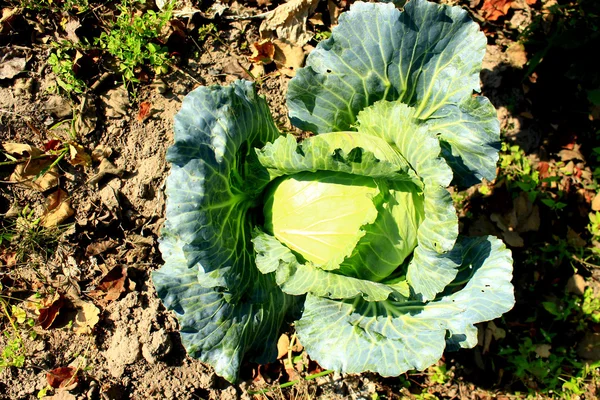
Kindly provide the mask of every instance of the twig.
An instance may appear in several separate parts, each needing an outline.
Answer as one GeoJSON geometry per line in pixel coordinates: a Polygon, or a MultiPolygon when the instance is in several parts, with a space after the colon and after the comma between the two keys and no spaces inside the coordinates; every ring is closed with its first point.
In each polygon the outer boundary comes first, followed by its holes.
{"type": "Polygon", "coordinates": [[[15,160],[0,162],[0,166],[13,165],[20,164],[28,162],[32,160],[41,159],[45,158],[56,157],[56,155],[50,154],[43,154],[41,155],[27,158],[15,160]]]}
{"type": "Polygon", "coordinates": [[[574,255],[571,255],[571,258],[576,261],[586,266],[593,268],[600,268],[600,265],[593,264],[586,261],[574,255]]]}

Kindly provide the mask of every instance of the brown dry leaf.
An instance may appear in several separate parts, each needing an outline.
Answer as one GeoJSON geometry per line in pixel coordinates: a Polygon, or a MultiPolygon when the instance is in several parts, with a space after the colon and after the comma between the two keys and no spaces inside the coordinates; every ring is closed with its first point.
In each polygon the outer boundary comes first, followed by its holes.
{"type": "Polygon", "coordinates": [[[39,313],[38,322],[43,329],[48,329],[52,324],[60,312],[61,309],[64,305],[64,298],[62,294],[56,293],[54,295],[48,298],[42,300],[42,308],[39,309],[39,313]]]}
{"type": "Polygon", "coordinates": [[[16,252],[13,251],[9,251],[9,250],[5,248],[0,251],[0,266],[5,267],[9,267],[15,265],[17,262],[17,256],[16,252]]]}
{"type": "Polygon", "coordinates": [[[528,61],[527,56],[524,45],[518,42],[513,42],[507,49],[505,53],[510,65],[516,68],[523,68],[528,61]]]}
{"type": "Polygon", "coordinates": [[[268,64],[272,62],[275,54],[275,46],[269,39],[265,39],[258,42],[252,43],[252,55],[248,58],[250,62],[257,63],[268,64]]]}
{"type": "Polygon", "coordinates": [[[50,194],[47,199],[47,208],[45,213],[41,218],[41,224],[47,228],[54,227],[61,224],[75,213],[71,205],[70,199],[66,191],[59,189],[58,190],[50,194]]]}
{"type": "Polygon", "coordinates": [[[525,0],[528,5],[535,5],[537,2],[537,0],[525,0]]]}
{"type": "Polygon", "coordinates": [[[515,0],[485,0],[482,7],[480,11],[483,18],[489,21],[494,21],[501,17],[505,16],[508,12],[511,7],[511,3],[515,0]]]}
{"type": "Polygon", "coordinates": [[[59,179],[59,172],[57,167],[55,166],[43,174],[40,174],[53,162],[53,158],[44,158],[29,161],[29,162],[18,164],[9,179],[12,181],[22,183],[37,190],[44,192],[58,185],[59,179]]]}
{"type": "Polygon", "coordinates": [[[521,233],[539,230],[540,224],[540,220],[539,207],[530,201],[527,193],[522,192],[519,197],[513,200],[513,206],[511,210],[503,214],[493,213],[489,217],[503,232],[503,237],[508,244],[514,247],[524,247],[524,242],[519,233],[521,233]]]}
{"type": "Polygon", "coordinates": [[[118,265],[111,270],[104,276],[96,287],[89,295],[93,297],[101,298],[105,301],[117,300],[126,289],[125,284],[127,277],[127,267],[118,265]]]}
{"type": "Polygon", "coordinates": [[[86,256],[90,257],[91,256],[95,256],[104,252],[110,249],[117,247],[118,243],[117,241],[111,239],[107,240],[93,243],[87,246],[85,252],[86,256]]]}
{"type": "Polygon", "coordinates": [[[75,31],[81,26],[79,19],[73,16],[68,14],[68,17],[63,19],[60,23],[67,34],[67,38],[74,43],[79,43],[80,40],[75,31]]]}
{"type": "Polygon", "coordinates": [[[15,143],[3,143],[2,145],[8,153],[30,157],[28,161],[18,163],[9,179],[14,182],[22,183],[33,188],[41,191],[45,191],[58,185],[58,168],[55,166],[42,175],[40,175],[42,171],[48,168],[54,160],[52,157],[36,158],[42,156],[43,152],[36,147],[27,144],[15,143]]]}
{"type": "Polygon", "coordinates": [[[261,24],[260,29],[261,38],[278,38],[296,46],[301,47],[313,38],[313,34],[308,32],[306,28],[306,24],[308,19],[314,12],[320,0],[290,0],[285,3],[280,5],[270,14],[265,19],[261,24]]]}
{"type": "Polygon", "coordinates": [[[7,47],[3,47],[5,48],[0,48],[0,79],[11,79],[20,73],[25,70],[28,58],[26,56],[24,52],[11,50],[7,47]]]}
{"type": "Polygon", "coordinates": [[[63,388],[69,386],[78,381],[77,373],[77,369],[73,367],[60,367],[52,370],[48,372],[46,376],[48,384],[53,388],[63,388]]]}
{"type": "Polygon", "coordinates": [[[290,340],[287,334],[282,334],[278,340],[277,345],[278,352],[277,359],[280,359],[286,356],[288,353],[289,348],[290,344],[290,340]]]}
{"type": "Polygon", "coordinates": [[[140,103],[140,106],[139,111],[137,117],[137,121],[139,122],[143,122],[150,117],[151,106],[150,102],[145,101],[145,102],[140,103]]]}
{"type": "Polygon", "coordinates": [[[81,165],[85,167],[91,165],[91,158],[89,154],[85,151],[84,147],[76,143],[72,142],[73,143],[69,143],[69,147],[70,157],[69,163],[74,166],[81,165]]]}
{"type": "Polygon", "coordinates": [[[77,118],[75,122],[75,129],[78,134],[82,136],[88,135],[96,129],[98,117],[97,116],[95,103],[89,94],[85,93],[87,94],[79,95],[82,99],[80,104],[77,118]]]}
{"type": "Polygon", "coordinates": [[[304,62],[305,54],[302,48],[290,44],[279,40],[274,40],[273,42],[275,46],[275,52],[274,59],[277,66],[281,71],[281,72],[290,77],[294,77],[297,70],[301,68],[304,62]]]}
{"type": "Polygon", "coordinates": [[[248,73],[247,69],[244,68],[237,60],[233,60],[233,61],[223,66],[222,71],[224,74],[231,75],[237,78],[249,80],[252,80],[252,77],[248,73]]]}
{"type": "Polygon", "coordinates": [[[73,302],[73,303],[77,309],[77,313],[73,322],[73,329],[75,333],[80,334],[91,334],[94,327],[99,321],[99,317],[100,311],[94,304],[81,300],[77,300],[73,302]]]}
{"type": "Polygon", "coordinates": [[[596,211],[600,211],[600,193],[597,193],[594,197],[591,203],[591,206],[592,210],[596,211]]]}
{"type": "Polygon", "coordinates": [[[119,168],[114,165],[111,161],[106,158],[103,158],[98,168],[98,172],[90,178],[87,182],[88,184],[93,185],[99,182],[102,178],[108,174],[117,176],[122,177],[124,170],[123,168],[119,168]]]}
{"type": "Polygon", "coordinates": [[[550,357],[551,353],[550,351],[552,347],[550,344],[538,344],[535,349],[535,353],[541,358],[546,358],[550,357]]]}
{"type": "Polygon", "coordinates": [[[506,332],[504,329],[497,327],[493,321],[489,321],[487,325],[484,336],[484,340],[482,353],[485,354],[489,352],[489,349],[493,339],[498,340],[502,339],[506,337],[506,332]]]}
{"type": "Polygon", "coordinates": [[[42,151],[36,147],[27,144],[7,142],[2,144],[2,145],[6,152],[11,153],[9,154],[27,155],[31,157],[36,157],[42,154],[42,151]]]}
{"type": "Polygon", "coordinates": [[[562,161],[576,160],[580,160],[585,161],[585,159],[580,151],[580,147],[582,147],[578,144],[573,144],[572,149],[567,148],[563,148],[558,154],[562,161]]]}
{"type": "Polygon", "coordinates": [[[21,9],[18,7],[13,8],[2,8],[2,15],[0,19],[0,36],[13,31],[12,23],[17,17],[21,13],[21,9]]]}

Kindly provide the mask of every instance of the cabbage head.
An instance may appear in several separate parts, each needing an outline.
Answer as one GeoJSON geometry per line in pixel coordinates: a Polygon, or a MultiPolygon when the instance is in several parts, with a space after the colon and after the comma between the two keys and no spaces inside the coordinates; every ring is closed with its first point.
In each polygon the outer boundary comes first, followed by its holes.
{"type": "Polygon", "coordinates": [[[418,0],[411,0],[400,13],[393,5],[356,2],[341,18],[330,38],[320,43],[289,84],[287,101],[292,124],[315,134],[303,140],[279,133],[264,99],[257,95],[252,83],[238,80],[229,86],[200,87],[187,95],[175,120],[175,142],[166,155],[173,168],[166,185],[167,209],[160,247],[165,263],[152,277],[159,296],[179,320],[182,341],[190,355],[212,365],[218,374],[234,382],[244,359],[266,364],[276,358],[276,343],[282,329],[291,321],[308,354],[324,367],[350,373],[369,371],[392,377],[412,369],[422,370],[439,360],[444,351],[473,347],[477,342],[477,323],[497,318],[514,306],[511,254],[497,237],[460,237],[457,216],[448,187],[453,184],[463,188],[495,177],[499,145],[499,125],[494,108],[487,98],[476,95],[486,39],[462,9],[418,0]]]}

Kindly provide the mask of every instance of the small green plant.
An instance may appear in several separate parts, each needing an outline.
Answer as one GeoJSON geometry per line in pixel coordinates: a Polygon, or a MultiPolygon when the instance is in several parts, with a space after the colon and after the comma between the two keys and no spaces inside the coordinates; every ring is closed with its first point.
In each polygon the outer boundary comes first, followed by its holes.
{"type": "Polygon", "coordinates": [[[82,13],[88,11],[90,8],[89,0],[64,0],[60,1],[52,0],[20,0],[20,7],[36,11],[42,11],[46,10],[55,12],[59,12],[63,11],[68,12],[82,13]]]}
{"type": "Polygon", "coordinates": [[[429,378],[430,382],[440,384],[444,384],[452,378],[449,373],[445,364],[435,365],[428,368],[429,378]]]}
{"type": "MultiPolygon", "coordinates": [[[[0,298],[0,305],[3,316],[8,320],[8,328],[2,332],[5,337],[5,345],[0,354],[0,368],[7,367],[24,367],[26,356],[26,349],[21,334],[28,332],[31,338],[35,340],[35,332],[31,329],[35,323],[32,318],[28,318],[24,310],[20,307],[16,305],[9,305],[5,299],[0,298]]],[[[0,283],[0,290],[2,290],[2,286],[0,283]]]]}
{"type": "Polygon", "coordinates": [[[506,143],[502,143],[500,158],[500,168],[507,181],[509,188],[513,187],[517,187],[528,194],[530,201],[534,201],[538,197],[539,193],[538,187],[540,184],[539,172],[534,169],[530,161],[523,150],[517,145],[510,145],[506,143]]]}
{"type": "Polygon", "coordinates": [[[47,61],[56,77],[56,91],[61,90],[68,94],[73,93],[82,93],[86,88],[85,82],[76,76],[74,70],[74,62],[72,54],[73,50],[72,44],[68,40],[64,40],[59,43],[55,43],[47,61]]]}
{"type": "Polygon", "coordinates": [[[114,57],[117,61],[125,83],[132,82],[138,82],[137,73],[143,65],[150,65],[156,74],[163,74],[169,71],[169,56],[166,48],[160,42],[161,33],[171,19],[173,4],[169,3],[159,12],[148,10],[142,12],[136,9],[136,5],[144,4],[146,0],[122,0],[117,7],[119,14],[113,24],[97,38],[95,43],[114,57]]]}
{"type": "Polygon", "coordinates": [[[315,33],[314,38],[315,41],[319,42],[323,40],[327,39],[331,37],[331,31],[320,31],[315,33]]]}

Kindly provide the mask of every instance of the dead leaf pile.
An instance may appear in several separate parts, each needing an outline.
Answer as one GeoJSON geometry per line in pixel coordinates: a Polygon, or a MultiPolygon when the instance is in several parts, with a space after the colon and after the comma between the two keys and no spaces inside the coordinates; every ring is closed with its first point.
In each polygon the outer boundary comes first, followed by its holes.
{"type": "Polygon", "coordinates": [[[268,64],[274,61],[278,68],[287,76],[294,76],[297,69],[302,67],[306,53],[304,46],[312,39],[313,35],[307,28],[307,21],[314,12],[319,2],[318,0],[289,0],[269,13],[259,28],[261,41],[252,44],[253,53],[249,58],[250,62],[261,64],[268,64]]]}

